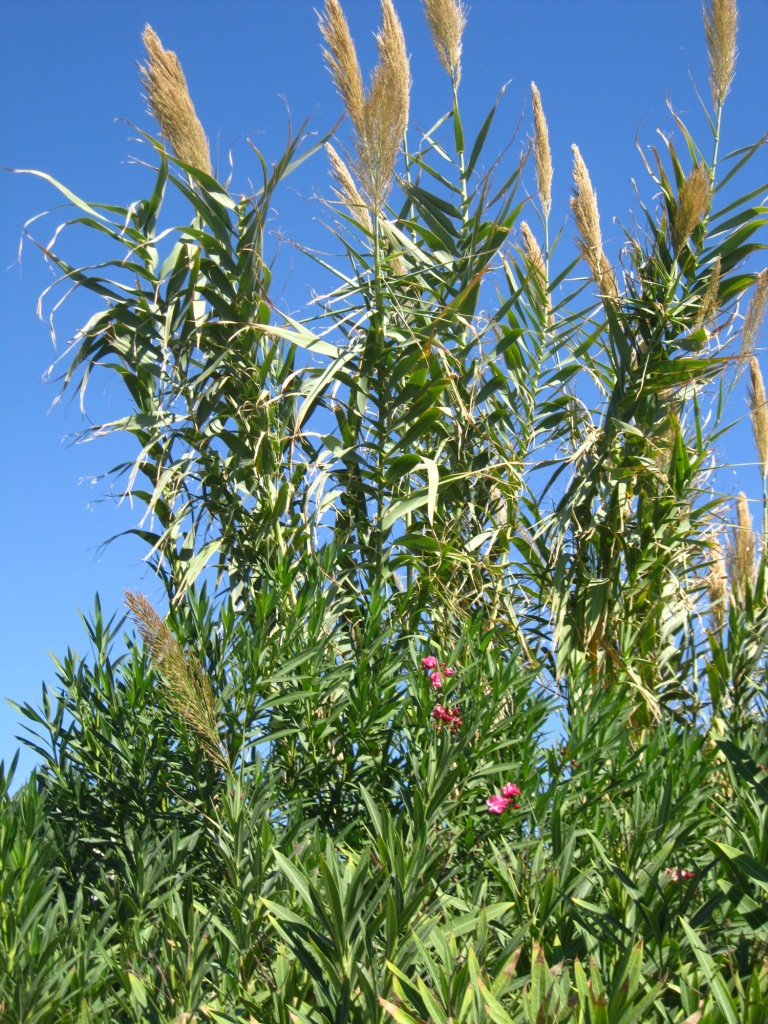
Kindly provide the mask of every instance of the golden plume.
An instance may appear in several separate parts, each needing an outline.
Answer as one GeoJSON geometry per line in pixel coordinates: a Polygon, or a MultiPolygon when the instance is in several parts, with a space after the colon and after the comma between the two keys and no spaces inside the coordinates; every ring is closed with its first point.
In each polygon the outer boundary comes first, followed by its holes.
{"type": "Polygon", "coordinates": [[[714,628],[718,629],[722,628],[726,616],[728,593],[728,580],[723,552],[720,541],[716,539],[713,543],[714,550],[709,572],[705,580],[706,589],[709,597],[711,614],[714,628]]]}
{"type": "Polygon", "coordinates": [[[361,72],[354,45],[346,19],[338,0],[326,0],[324,16],[320,16],[320,28],[327,45],[323,52],[325,60],[348,115],[356,131],[360,132],[364,124],[365,95],[361,72]]]}
{"type": "Polygon", "coordinates": [[[754,532],[747,498],[744,493],[740,492],[737,499],[737,522],[732,531],[732,538],[728,546],[727,572],[734,598],[740,602],[744,600],[748,588],[754,587],[757,575],[757,538],[754,532]]]}
{"type": "Polygon", "coordinates": [[[332,175],[338,186],[334,191],[337,197],[347,208],[360,225],[368,231],[371,231],[371,220],[366,203],[357,188],[350,170],[330,143],[326,143],[325,148],[331,164],[332,175]]]}
{"type": "Polygon", "coordinates": [[[700,301],[696,319],[696,327],[708,325],[712,322],[720,306],[719,295],[719,290],[721,271],[721,259],[719,255],[713,264],[707,287],[700,301]]]}
{"type": "Polygon", "coordinates": [[[522,221],[521,228],[524,255],[528,264],[530,274],[543,294],[546,305],[546,314],[547,326],[550,326],[551,316],[546,267],[545,261],[540,247],[527,222],[522,221]]]}
{"type": "Polygon", "coordinates": [[[167,626],[144,596],[138,593],[125,592],[125,600],[132,617],[149,652],[150,659],[163,681],[168,701],[173,709],[196,735],[203,749],[217,767],[226,771],[231,766],[220,741],[219,723],[216,717],[214,695],[210,682],[203,668],[192,654],[184,651],[167,626]]]}
{"type": "Polygon", "coordinates": [[[716,108],[722,107],[731,85],[734,76],[737,53],[736,39],[738,16],[736,0],[709,0],[703,6],[703,13],[710,68],[710,82],[713,101],[716,108]]]}
{"type": "Polygon", "coordinates": [[[461,74],[462,37],[466,24],[466,9],[460,0],[424,0],[425,15],[441,65],[449,74],[455,88],[459,85],[461,74]]]}
{"type": "Polygon", "coordinates": [[[534,122],[534,135],[533,146],[536,168],[537,187],[539,198],[545,218],[549,216],[551,209],[551,187],[553,175],[553,170],[547,123],[544,114],[539,90],[532,81],[531,85],[534,122]]]}
{"type": "Polygon", "coordinates": [[[377,36],[379,62],[372,74],[369,90],[364,91],[359,64],[347,22],[338,0],[326,0],[324,13],[320,18],[320,29],[327,46],[324,52],[326,62],[353,126],[354,136],[354,169],[365,196],[375,211],[380,212],[391,187],[394,165],[408,123],[410,81],[410,71],[402,28],[390,0],[382,0],[382,27],[377,36]]]}
{"type": "Polygon", "coordinates": [[[680,188],[677,201],[670,210],[670,234],[675,257],[677,257],[695,229],[705,216],[709,208],[711,192],[710,177],[705,165],[701,163],[692,169],[680,188]]]}
{"type": "Polygon", "coordinates": [[[146,90],[150,112],[157,121],[163,136],[170,144],[178,159],[210,175],[212,171],[208,142],[191,100],[181,65],[175,53],[164,49],[154,30],[147,24],[144,30],[143,39],[148,58],[146,66],[139,65],[142,84],[146,90]]]}
{"type": "Polygon", "coordinates": [[[765,387],[758,361],[755,356],[751,356],[749,360],[750,376],[748,387],[748,397],[755,441],[762,473],[764,481],[768,473],[768,410],[765,387]]]}
{"type": "Polygon", "coordinates": [[[756,276],[755,283],[755,289],[748,305],[741,333],[741,348],[739,356],[739,369],[753,353],[755,344],[764,320],[768,303],[768,267],[756,276]]]}
{"type": "Polygon", "coordinates": [[[608,299],[616,297],[618,293],[614,276],[603,250],[596,194],[592,187],[588,172],[577,146],[572,147],[574,158],[573,174],[574,182],[574,190],[570,203],[579,235],[577,243],[582,256],[585,260],[603,297],[608,299]]]}

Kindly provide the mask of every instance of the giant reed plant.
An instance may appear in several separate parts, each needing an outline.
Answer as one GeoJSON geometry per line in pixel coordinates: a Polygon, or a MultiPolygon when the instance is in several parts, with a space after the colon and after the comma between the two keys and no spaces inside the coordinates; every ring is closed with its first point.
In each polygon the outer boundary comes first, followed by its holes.
{"type": "Polygon", "coordinates": [[[116,256],[100,268],[72,266],[58,246],[44,251],[68,284],[88,288],[104,302],[67,350],[62,387],[86,391],[92,372],[116,373],[127,390],[127,415],[92,432],[126,431],[139,446],[122,486],[147,508],[139,529],[170,598],[165,621],[140,594],[127,599],[139,636],[124,637],[97,605],[87,622],[91,656],[65,655],[39,709],[21,708],[43,765],[15,797],[0,771],[0,1013],[14,1021],[478,1022],[759,1020],[768,992],[766,969],[766,565],[744,498],[725,555],[715,525],[725,514],[711,471],[735,367],[750,370],[750,407],[764,479],[765,392],[756,355],[768,279],[752,267],[766,219],[763,188],[734,200],[732,183],[759,146],[720,156],[721,121],[737,55],[735,0],[711,0],[703,10],[712,81],[711,148],[707,157],[678,118],[679,139],[651,152],[642,228],[616,253],[605,250],[597,194],[575,145],[571,213],[576,246],[551,228],[569,215],[552,202],[552,153],[543,97],[533,84],[531,145],[510,168],[488,153],[497,107],[469,139],[461,115],[462,42],[469,14],[460,0],[425,0],[424,11],[446,82],[448,112],[415,142],[407,133],[411,80],[406,44],[393,3],[383,0],[376,64],[367,82],[340,2],[327,0],[319,16],[325,59],[350,131],[309,144],[300,132],[271,165],[255,150],[261,187],[242,199],[217,180],[179,61],[147,27],[142,82],[162,138],[143,137],[158,166],[150,196],[126,209],[76,200],[76,225],[108,236],[116,256]],[[274,195],[299,160],[329,159],[328,217],[341,254],[317,268],[336,281],[299,319],[279,313],[272,299],[267,219],[274,195]],[[162,226],[168,187],[189,205],[186,227],[162,226]],[[739,351],[726,348],[746,301],[739,351]]]}

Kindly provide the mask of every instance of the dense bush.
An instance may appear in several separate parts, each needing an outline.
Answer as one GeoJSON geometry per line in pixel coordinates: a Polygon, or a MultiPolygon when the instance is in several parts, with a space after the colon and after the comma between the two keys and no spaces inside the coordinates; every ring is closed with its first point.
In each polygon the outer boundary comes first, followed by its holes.
{"type": "Polygon", "coordinates": [[[575,255],[553,241],[547,121],[535,86],[531,151],[505,175],[503,161],[483,170],[493,110],[476,138],[466,140],[458,102],[464,9],[456,0],[425,0],[424,7],[451,89],[451,109],[399,163],[411,87],[405,46],[391,0],[383,0],[378,65],[365,89],[341,7],[327,0],[319,23],[351,130],[345,159],[327,143],[336,197],[327,206],[343,256],[318,270],[339,281],[299,322],[273,306],[265,224],[275,192],[296,163],[324,150],[299,136],[264,174],[258,192],[240,199],[218,181],[177,60],[147,28],[144,85],[171,154],[147,135],[158,168],[150,196],[126,209],[77,201],[77,225],[107,235],[116,251],[107,265],[78,268],[46,249],[65,282],[90,289],[104,303],[70,346],[63,387],[86,387],[92,371],[118,376],[131,406],[126,418],[93,429],[133,434],[140,450],[124,484],[149,512],[142,530],[169,598],[164,620],[141,594],[126,595],[132,630],[95,608],[86,621],[92,653],[64,656],[39,708],[21,707],[42,764],[12,796],[12,770],[0,772],[0,1019],[10,1022],[360,1022],[768,1022],[768,726],[766,716],[767,562],[743,499],[725,552],[717,523],[723,504],[712,486],[713,453],[734,372],[749,371],[751,413],[763,479],[768,468],[768,409],[754,348],[768,299],[768,272],[752,268],[767,215],[762,191],[735,198],[734,181],[758,147],[719,157],[720,120],[735,62],[735,2],[713,0],[703,9],[713,82],[709,161],[678,119],[680,145],[655,154],[641,225],[612,260],[603,251],[595,196],[578,149],[574,154],[575,255]],[[169,186],[189,204],[189,225],[170,230],[161,219],[169,186]],[[538,216],[540,243],[521,215],[538,216]],[[535,202],[519,186],[530,176],[535,202]]]}

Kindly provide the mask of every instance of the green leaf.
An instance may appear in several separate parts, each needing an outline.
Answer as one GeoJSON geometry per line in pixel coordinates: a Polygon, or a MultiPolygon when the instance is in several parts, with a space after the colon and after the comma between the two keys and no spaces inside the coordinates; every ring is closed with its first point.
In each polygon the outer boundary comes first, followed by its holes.
{"type": "Polygon", "coordinates": [[[127,975],[133,999],[143,1009],[147,1009],[148,1001],[146,987],[143,981],[136,975],[129,971],[127,975]]]}
{"type": "Polygon", "coordinates": [[[725,1018],[727,1024],[739,1024],[739,1017],[737,1008],[719,971],[714,961],[707,951],[698,935],[685,919],[681,917],[680,922],[717,1003],[725,1018]]]}
{"type": "Polygon", "coordinates": [[[716,852],[720,852],[733,864],[764,890],[768,892],[768,869],[753,857],[734,847],[718,841],[705,837],[709,846],[716,852]]]}
{"type": "Polygon", "coordinates": [[[427,493],[427,514],[430,525],[433,525],[437,501],[439,485],[439,472],[437,464],[434,460],[425,457],[420,461],[425,467],[427,471],[428,482],[427,493]]]}

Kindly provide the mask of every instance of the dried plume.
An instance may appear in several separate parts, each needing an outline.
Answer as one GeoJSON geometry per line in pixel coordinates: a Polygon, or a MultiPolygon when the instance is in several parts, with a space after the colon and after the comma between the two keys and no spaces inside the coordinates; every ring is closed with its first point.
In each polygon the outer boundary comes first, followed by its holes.
{"type": "Polygon", "coordinates": [[[756,276],[754,291],[747,308],[741,334],[741,349],[739,357],[740,367],[752,354],[765,317],[768,304],[768,267],[756,276]]]}
{"type": "Polygon", "coordinates": [[[740,492],[737,499],[737,522],[733,529],[732,536],[728,549],[727,571],[733,595],[739,602],[744,599],[747,589],[754,587],[757,576],[757,537],[753,530],[752,519],[749,512],[748,499],[744,493],[740,492]]]}
{"type": "Polygon", "coordinates": [[[332,145],[325,143],[325,149],[330,160],[332,175],[338,186],[334,191],[338,199],[346,206],[350,213],[366,231],[371,231],[371,220],[366,203],[359,191],[349,169],[332,145]]]}
{"type": "Polygon", "coordinates": [[[220,741],[212,687],[203,668],[192,654],[183,650],[166,625],[143,595],[126,591],[126,604],[142,638],[148,649],[151,661],[163,680],[169,704],[195,734],[209,758],[219,769],[228,770],[229,763],[220,741]]]}
{"type": "Polygon", "coordinates": [[[696,320],[696,327],[711,324],[720,306],[719,295],[719,290],[721,271],[721,259],[719,255],[714,262],[708,283],[699,305],[696,320]]]}
{"type": "Polygon", "coordinates": [[[737,53],[736,41],[738,16],[736,0],[708,0],[703,6],[703,13],[710,68],[710,82],[713,101],[716,108],[722,107],[729,91],[734,76],[737,53]]]}
{"type": "Polygon", "coordinates": [[[327,47],[323,52],[324,57],[347,113],[356,131],[359,133],[364,123],[365,95],[359,63],[349,27],[338,0],[326,0],[325,11],[320,17],[319,26],[327,47]]]}
{"type": "Polygon", "coordinates": [[[695,229],[705,216],[709,208],[711,193],[711,186],[709,174],[705,165],[701,163],[694,167],[680,188],[677,202],[670,211],[670,231],[673,250],[676,258],[695,229]]]}
{"type": "Polygon", "coordinates": [[[553,170],[547,123],[544,114],[539,91],[534,83],[531,83],[534,124],[534,133],[533,146],[536,168],[537,187],[539,198],[545,217],[549,216],[551,209],[551,189],[553,174],[553,170]]]}
{"type": "Polygon", "coordinates": [[[725,620],[728,596],[728,579],[722,547],[719,540],[715,540],[713,547],[713,556],[705,583],[710,602],[713,625],[716,629],[722,628],[725,620]]]}
{"type": "Polygon", "coordinates": [[[142,84],[146,90],[150,113],[158,122],[163,136],[170,144],[178,159],[210,175],[212,171],[209,147],[201,123],[197,117],[180,63],[175,53],[164,49],[159,38],[150,26],[146,25],[143,35],[143,40],[148,58],[146,66],[139,65],[142,84]]]}
{"type": "Polygon", "coordinates": [[[327,45],[324,56],[354,129],[354,169],[364,194],[375,211],[380,211],[391,187],[394,165],[408,122],[410,84],[410,71],[402,28],[390,0],[382,0],[382,27],[377,36],[379,62],[372,74],[368,92],[363,87],[359,64],[349,28],[338,0],[326,0],[325,10],[320,19],[320,29],[327,45]]]}
{"type": "Polygon", "coordinates": [[[579,235],[577,243],[582,256],[588,264],[594,279],[604,298],[615,298],[618,293],[614,276],[603,250],[596,194],[593,190],[587,169],[581,156],[578,147],[573,145],[574,163],[573,169],[574,189],[570,202],[579,235]]]}
{"type": "Polygon", "coordinates": [[[749,360],[750,378],[748,386],[748,397],[755,441],[763,477],[765,479],[768,474],[768,410],[765,387],[758,361],[755,356],[751,356],[749,360]]]}
{"type": "Polygon", "coordinates": [[[541,249],[527,222],[523,221],[521,227],[523,250],[531,275],[545,297],[546,304],[547,320],[548,326],[550,321],[550,303],[548,291],[546,265],[541,249]]]}
{"type": "Polygon", "coordinates": [[[535,274],[542,288],[546,290],[546,284],[545,263],[542,252],[534,235],[526,221],[522,221],[521,225],[524,253],[532,270],[535,274]]]}
{"type": "Polygon", "coordinates": [[[460,84],[461,72],[462,37],[466,24],[467,11],[461,0],[424,0],[425,14],[441,65],[449,74],[455,88],[460,84]]]}

